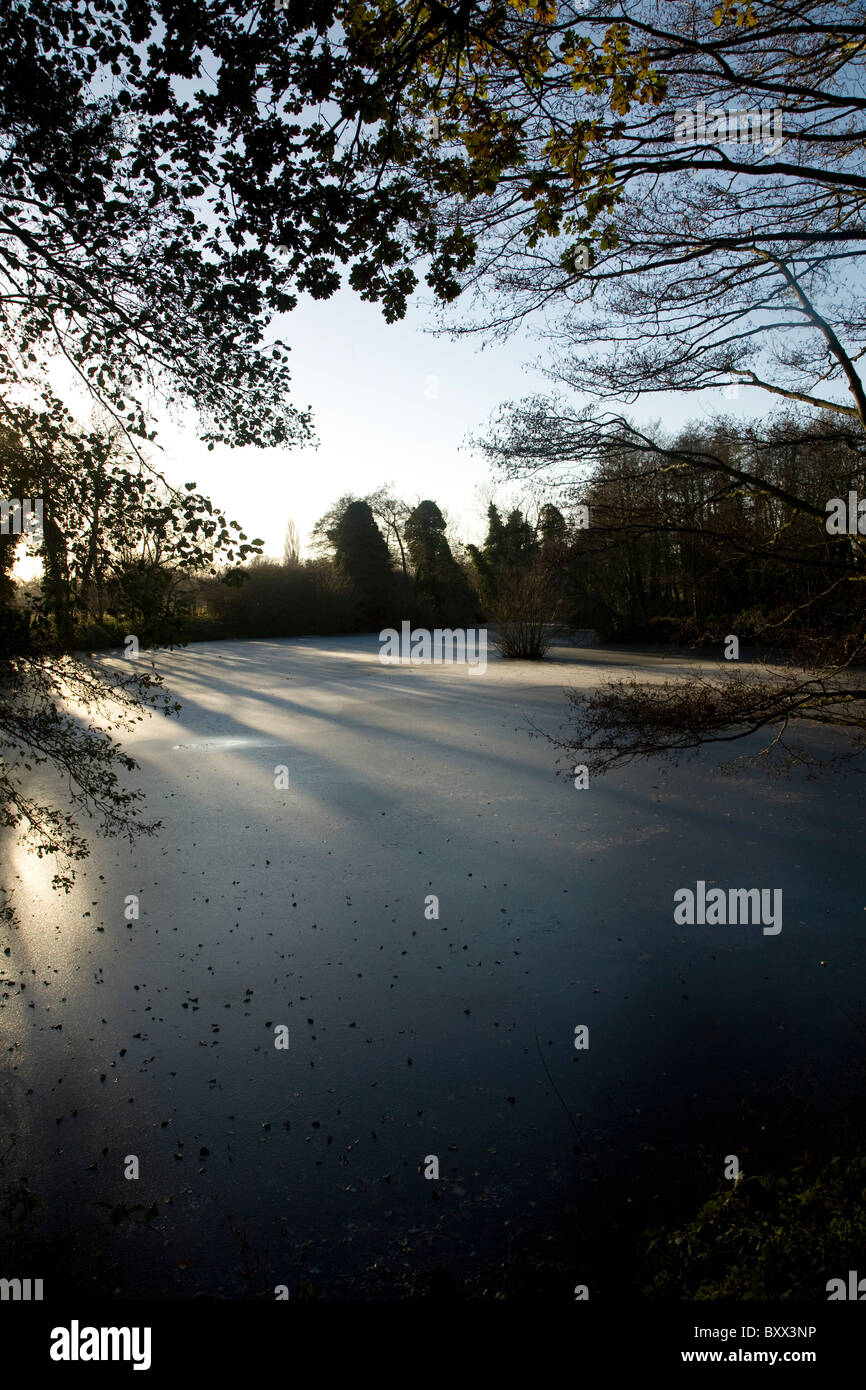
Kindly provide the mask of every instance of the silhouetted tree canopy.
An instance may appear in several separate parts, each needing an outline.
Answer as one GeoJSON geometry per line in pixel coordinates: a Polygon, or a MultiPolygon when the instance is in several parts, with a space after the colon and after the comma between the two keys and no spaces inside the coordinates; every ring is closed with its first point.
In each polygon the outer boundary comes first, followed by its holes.
{"type": "Polygon", "coordinates": [[[431,605],[435,614],[445,616],[451,621],[468,618],[475,606],[472,593],[465,574],[452,553],[446,534],[446,522],[437,504],[429,499],[421,501],[412,511],[405,522],[405,534],[414,571],[417,589],[431,605]]]}
{"type": "Polygon", "coordinates": [[[370,507],[366,500],[351,501],[328,535],[334,549],[336,567],[352,587],[360,612],[375,625],[383,620],[393,575],[388,547],[377,526],[370,507]]]}

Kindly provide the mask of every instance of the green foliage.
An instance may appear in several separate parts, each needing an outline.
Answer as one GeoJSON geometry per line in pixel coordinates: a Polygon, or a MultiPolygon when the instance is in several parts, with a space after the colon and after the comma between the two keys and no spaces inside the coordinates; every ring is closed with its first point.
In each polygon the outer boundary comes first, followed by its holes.
{"type": "Polygon", "coordinates": [[[847,1276],[847,1269],[861,1267],[866,1243],[866,1157],[860,1155],[847,1160],[837,1157],[818,1171],[807,1165],[795,1167],[789,1175],[743,1177],[719,1190],[686,1225],[676,1230],[651,1232],[647,1259],[656,1270],[644,1293],[651,1298],[707,1300],[726,1299],[747,1300],[825,1299],[828,1279],[847,1276]]]}
{"type": "Polygon", "coordinates": [[[528,567],[539,550],[533,530],[519,509],[513,509],[504,523],[497,507],[491,503],[488,508],[488,532],[482,549],[470,544],[467,549],[477,574],[479,590],[486,606],[495,609],[501,587],[515,572],[528,567]]]}
{"type": "Polygon", "coordinates": [[[561,563],[567,555],[569,543],[568,525],[561,511],[552,503],[545,503],[540,509],[537,529],[542,559],[549,565],[555,565],[561,563]]]}

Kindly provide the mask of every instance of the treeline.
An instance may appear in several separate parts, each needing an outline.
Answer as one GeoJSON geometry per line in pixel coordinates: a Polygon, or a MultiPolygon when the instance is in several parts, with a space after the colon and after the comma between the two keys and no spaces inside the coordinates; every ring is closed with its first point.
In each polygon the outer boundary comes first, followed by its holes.
{"type": "Polygon", "coordinates": [[[496,627],[506,656],[541,656],[556,630],[593,629],[610,641],[717,643],[732,631],[743,642],[838,660],[862,640],[863,587],[854,581],[862,564],[862,537],[835,533],[826,526],[828,502],[853,492],[866,499],[863,439],[858,425],[841,429],[837,419],[804,420],[798,411],[747,424],[722,419],[687,427],[671,439],[618,422],[608,434],[578,429],[570,440],[560,421],[515,413],[512,436],[489,444],[488,451],[505,476],[526,482],[531,456],[545,458],[542,492],[547,494],[531,515],[516,508],[504,516],[491,504],[485,542],[451,550],[440,510],[431,500],[410,508],[383,488],[365,499],[341,498],[314,529],[320,557],[283,566],[254,560],[242,588],[222,592],[220,617],[234,635],[286,635],[305,631],[362,631],[410,620],[417,625],[463,625],[482,620],[496,627]],[[559,488],[549,476],[551,455],[567,467],[559,488]]]}
{"type": "MultiPolygon", "coordinates": [[[[281,562],[255,558],[229,583],[210,580],[198,586],[197,600],[224,635],[257,637],[367,631],[399,626],[405,619],[420,627],[467,627],[483,621],[492,625],[505,656],[535,658],[544,655],[556,624],[568,624],[576,614],[568,609],[569,578],[565,560],[574,548],[576,530],[553,504],[542,505],[534,522],[517,507],[503,517],[495,504],[488,507],[488,531],[483,545],[458,546],[455,554],[447,537],[445,519],[437,503],[428,498],[411,507],[383,488],[365,498],[342,497],[318,522],[312,534],[317,557],[303,561],[290,551],[281,562]]],[[[200,616],[194,630],[204,636],[205,627],[200,616]]]]}
{"type": "MultiPolygon", "coordinates": [[[[571,478],[533,513],[489,507],[486,540],[479,546],[450,543],[442,510],[428,498],[411,507],[385,486],[363,498],[343,495],[314,527],[311,558],[302,559],[291,523],[282,560],[264,559],[261,546],[189,486],[178,495],[134,465],[113,435],[98,431],[78,436],[72,458],[21,473],[22,491],[44,498],[43,579],[18,587],[9,578],[17,538],[0,536],[0,604],[4,646],[49,642],[65,651],[117,646],[132,632],[144,647],[212,637],[257,638],[363,632],[401,625],[463,627],[485,621],[496,629],[505,656],[539,657],[558,629],[594,628],[607,640],[715,642],[730,632],[769,647],[845,646],[862,628],[862,590],[849,580],[860,561],[859,538],[829,533],[824,523],[828,499],[866,491],[859,434],[785,415],[766,425],[738,426],[722,421],[687,429],[664,443],[631,427],[612,438],[567,437],[561,421],[516,412],[510,433],[485,445],[506,476],[527,472],[529,454],[559,450],[571,478]],[[584,481],[573,479],[583,447],[584,481]]],[[[15,458],[15,440],[2,438],[8,466],[15,458]]]]}
{"type": "Polygon", "coordinates": [[[616,640],[717,642],[729,633],[764,646],[814,653],[820,648],[841,655],[861,638],[863,622],[863,586],[852,581],[862,568],[862,537],[830,533],[827,526],[827,503],[854,490],[866,497],[862,431],[840,429],[837,422],[789,415],[747,426],[721,421],[687,429],[665,444],[630,427],[615,441],[582,439],[595,447],[590,475],[583,485],[568,490],[588,508],[590,525],[560,550],[560,592],[571,620],[616,640]]]}
{"type": "MultiPolygon", "coordinates": [[[[130,456],[114,430],[97,428],[73,434],[60,453],[0,434],[3,471],[16,496],[41,499],[44,533],[35,549],[43,565],[40,578],[16,584],[11,573],[22,537],[0,534],[0,642],[6,654],[106,649],[122,645],[131,633],[143,648],[207,638],[254,638],[362,632],[400,625],[462,627],[502,618],[506,631],[518,574],[528,574],[538,557],[547,552],[553,509],[547,508],[535,526],[517,509],[504,520],[490,507],[488,539],[481,548],[450,545],[443,511],[429,498],[410,506],[384,487],[364,498],[344,496],[316,523],[312,558],[301,559],[295,526],[290,522],[282,560],[263,558],[263,541],[249,537],[190,484],[178,493],[130,456]]],[[[543,624],[550,614],[540,608],[533,615],[543,624]]],[[[514,648],[514,655],[539,655],[514,648]]]]}
{"type": "Polygon", "coordinates": [[[343,496],[316,524],[312,536],[314,556],[304,561],[288,546],[282,561],[256,558],[234,576],[199,583],[196,592],[198,616],[191,626],[199,632],[208,621],[217,622],[223,635],[256,637],[361,632],[397,626],[406,619],[416,626],[466,627],[489,618],[496,609],[496,584],[504,586],[505,575],[522,561],[527,536],[534,538],[535,530],[518,510],[503,523],[496,508],[491,508],[491,532],[513,538],[512,545],[499,552],[490,537],[482,551],[457,544],[455,554],[446,533],[446,520],[437,503],[427,498],[412,507],[382,488],[365,498],[343,496]]]}

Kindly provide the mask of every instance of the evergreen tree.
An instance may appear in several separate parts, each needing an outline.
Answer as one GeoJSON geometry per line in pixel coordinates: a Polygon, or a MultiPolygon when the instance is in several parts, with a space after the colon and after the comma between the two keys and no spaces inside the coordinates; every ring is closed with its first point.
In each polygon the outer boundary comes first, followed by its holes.
{"type": "Polygon", "coordinates": [[[480,594],[488,607],[495,605],[499,593],[506,580],[510,584],[514,574],[529,567],[538,554],[539,546],[532,528],[519,509],[513,509],[504,523],[496,506],[491,503],[488,509],[488,533],[482,548],[470,545],[467,549],[477,574],[480,594]]]}
{"type": "Polygon", "coordinates": [[[416,590],[429,601],[438,617],[444,615],[453,621],[461,621],[472,612],[474,605],[472,592],[463,570],[453,556],[445,532],[446,522],[437,504],[430,500],[423,500],[413,510],[405,523],[405,537],[415,573],[416,590]]]}
{"type": "Polygon", "coordinates": [[[559,565],[563,560],[568,550],[568,526],[562,513],[555,505],[548,503],[540,508],[537,531],[542,559],[549,565],[559,565]]]}
{"type": "Polygon", "coordinates": [[[490,503],[488,507],[488,532],[482,549],[470,543],[467,550],[476,573],[479,592],[486,607],[495,601],[497,586],[497,578],[502,564],[505,535],[505,528],[496,504],[490,503]]]}
{"type": "Polygon", "coordinates": [[[360,621],[376,625],[383,621],[393,579],[390,556],[387,545],[377,526],[370,505],[365,500],[354,500],[346,506],[341,516],[327,534],[334,548],[336,568],[353,589],[360,621]]]}
{"type": "Polygon", "coordinates": [[[538,553],[538,544],[533,528],[520,510],[516,508],[509,513],[504,529],[503,544],[503,561],[506,568],[522,568],[538,553]]]}

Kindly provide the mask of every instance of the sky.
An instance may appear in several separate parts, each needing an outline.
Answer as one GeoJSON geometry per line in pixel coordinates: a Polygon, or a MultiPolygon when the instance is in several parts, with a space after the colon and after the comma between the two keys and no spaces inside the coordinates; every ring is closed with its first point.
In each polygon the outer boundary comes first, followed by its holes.
{"type": "MultiPolygon", "coordinates": [[[[318,447],[207,449],[196,437],[195,422],[156,415],[160,450],[153,449],[152,461],[175,486],[191,481],[252,537],[262,538],[266,555],[281,556],[287,521],[295,520],[305,549],[314,523],[343,494],[365,495],[386,482],[409,504],[432,497],[447,516],[451,537],[473,543],[484,539],[488,501],[513,506],[519,492],[493,475],[488,462],[467,443],[470,433],[482,433],[493,412],[504,402],[552,389],[543,372],[544,345],[527,327],[504,342],[484,343],[480,337],[452,338],[436,333],[437,317],[431,299],[411,300],[405,320],[387,325],[379,308],[346,288],[324,302],[302,296],[296,310],[273,321],[273,334],[290,345],[294,404],[312,407],[318,447]]],[[[621,408],[641,425],[657,419],[669,429],[717,412],[752,414],[769,406],[759,392],[743,389],[738,400],[725,399],[720,391],[689,397],[653,395],[621,408]]],[[[90,417],[92,403],[59,367],[52,382],[82,422],[90,417]]],[[[21,556],[15,571],[24,579],[36,570],[21,556]]],[[[590,399],[576,397],[576,407],[590,399]]]]}
{"type": "Polygon", "coordinates": [[[387,325],[379,308],[346,289],[325,302],[302,299],[296,310],[276,321],[276,331],[291,348],[294,404],[312,407],[318,446],[263,450],[215,448],[210,454],[196,443],[191,430],[163,429],[165,473],[173,481],[195,481],[252,533],[265,539],[267,553],[280,554],[287,519],[294,518],[304,542],[317,519],[344,493],[362,495],[387,482],[410,504],[431,496],[447,513],[455,533],[470,541],[484,534],[487,496],[494,487],[487,463],[464,444],[468,431],[478,431],[501,402],[544,388],[542,373],[523,370],[525,360],[537,354],[537,346],[524,339],[483,349],[478,341],[451,341],[424,329],[434,323],[434,311],[414,304],[403,322],[387,325]]]}
{"type": "MultiPolygon", "coordinates": [[[[172,483],[195,482],[252,536],[263,538],[267,554],[280,555],[287,521],[293,518],[305,544],[316,521],[344,492],[362,496],[384,483],[393,483],[395,492],[411,504],[428,497],[438,502],[448,517],[452,533],[464,541],[481,541],[486,533],[486,508],[491,497],[507,504],[516,491],[493,476],[489,465],[466,441],[470,433],[481,433],[494,410],[506,401],[552,388],[537,364],[544,347],[527,329],[503,343],[436,335],[432,303],[413,300],[404,321],[387,325],[379,308],[346,289],[325,302],[302,298],[294,312],[275,322],[274,332],[290,345],[295,405],[312,407],[319,446],[264,450],[216,448],[210,453],[196,441],[193,429],[162,423],[162,469],[172,483]]],[[[720,391],[699,399],[655,396],[626,409],[641,423],[657,418],[673,429],[687,420],[719,411],[751,413],[759,393],[743,390],[738,401],[723,399],[720,391]]]]}

